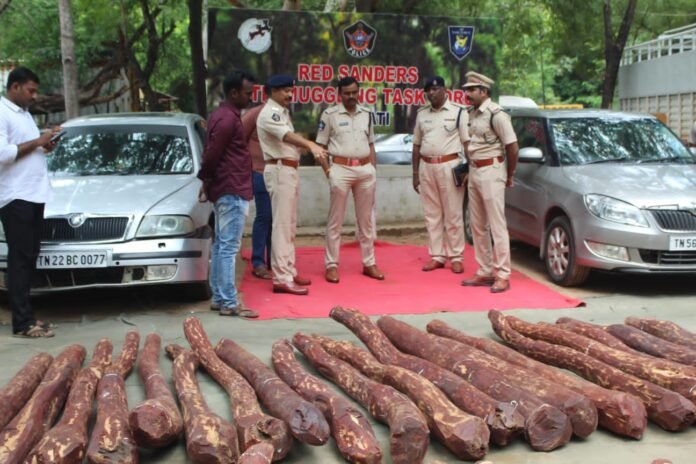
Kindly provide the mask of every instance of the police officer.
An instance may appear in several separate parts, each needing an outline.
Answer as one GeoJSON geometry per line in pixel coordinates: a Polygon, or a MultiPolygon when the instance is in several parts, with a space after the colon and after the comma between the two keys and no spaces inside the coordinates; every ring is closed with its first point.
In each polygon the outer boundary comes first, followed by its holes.
{"type": "Polygon", "coordinates": [[[452,171],[460,162],[459,154],[469,139],[467,125],[469,116],[463,106],[452,103],[447,96],[443,77],[435,76],[426,80],[424,88],[430,104],[423,107],[418,111],[414,131],[412,159],[413,167],[413,187],[421,196],[426,227],[429,239],[428,248],[431,259],[421,269],[426,272],[444,267],[447,259],[451,260],[451,270],[455,273],[463,273],[462,255],[465,245],[462,208],[464,193],[464,187],[455,185],[452,171]]]}
{"type": "Polygon", "coordinates": [[[336,84],[341,103],[324,111],[320,120],[316,142],[327,148],[333,162],[328,174],[330,186],[330,206],[326,232],[325,261],[326,270],[325,279],[331,283],[339,283],[338,267],[341,232],[348,196],[352,190],[355,204],[356,221],[363,265],[363,274],[371,278],[383,280],[384,276],[375,264],[374,243],[376,233],[375,228],[373,210],[375,202],[376,178],[374,140],[371,112],[358,104],[359,84],[354,77],[344,77],[336,84]]]}
{"type": "Polygon", "coordinates": [[[311,152],[319,162],[326,163],[327,153],[322,147],[294,132],[289,110],[293,97],[294,77],[289,75],[274,75],[266,81],[265,90],[269,98],[257,119],[257,130],[265,163],[264,172],[264,181],[271,198],[272,215],[271,266],[273,273],[273,292],[300,295],[309,294],[306,286],[311,284],[311,280],[298,275],[295,266],[295,240],[299,183],[298,167],[300,154],[297,148],[303,148],[311,152]]]}
{"type": "Polygon", "coordinates": [[[483,75],[473,72],[467,72],[467,81],[463,86],[473,107],[469,114],[471,139],[467,152],[470,168],[468,183],[469,210],[476,257],[479,267],[474,277],[463,281],[462,286],[490,286],[490,292],[497,293],[507,291],[510,287],[511,261],[509,239],[505,215],[505,189],[512,186],[518,155],[517,139],[508,114],[504,113],[500,106],[490,100],[490,89],[494,81],[483,75]]]}

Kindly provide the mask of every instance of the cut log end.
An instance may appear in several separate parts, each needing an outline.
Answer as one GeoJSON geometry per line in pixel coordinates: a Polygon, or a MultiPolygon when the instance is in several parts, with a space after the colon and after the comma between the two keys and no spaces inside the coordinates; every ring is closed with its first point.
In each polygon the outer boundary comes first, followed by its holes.
{"type": "Polygon", "coordinates": [[[572,434],[572,426],[567,416],[556,408],[546,404],[544,404],[528,416],[526,423],[526,436],[529,443],[532,448],[537,451],[551,451],[564,445],[569,441],[572,434]]]}
{"type": "Polygon", "coordinates": [[[149,399],[142,403],[132,410],[129,416],[129,423],[136,443],[141,447],[151,449],[167,446],[177,440],[183,428],[183,423],[174,403],[166,404],[160,399],[149,399]]]}

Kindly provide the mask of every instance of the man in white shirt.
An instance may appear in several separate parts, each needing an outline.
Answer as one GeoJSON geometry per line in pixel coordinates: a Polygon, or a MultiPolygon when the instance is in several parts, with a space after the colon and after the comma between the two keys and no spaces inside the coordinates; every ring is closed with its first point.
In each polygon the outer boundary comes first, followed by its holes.
{"type": "Polygon", "coordinates": [[[50,193],[46,155],[56,145],[52,138],[59,130],[40,132],[28,110],[29,105],[34,102],[38,93],[39,77],[26,67],[18,67],[9,74],[7,84],[7,97],[0,98],[0,214],[4,235],[1,239],[6,241],[8,250],[6,279],[14,336],[33,338],[50,337],[54,335],[49,326],[38,321],[34,317],[29,295],[32,277],[40,247],[44,208],[50,193]]]}

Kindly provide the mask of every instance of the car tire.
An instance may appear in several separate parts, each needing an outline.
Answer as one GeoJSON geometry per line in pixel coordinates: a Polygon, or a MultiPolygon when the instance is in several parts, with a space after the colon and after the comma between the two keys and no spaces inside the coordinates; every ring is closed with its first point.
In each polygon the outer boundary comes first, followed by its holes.
{"type": "Polygon", "coordinates": [[[552,281],[557,284],[563,286],[576,286],[582,284],[587,278],[590,272],[590,268],[577,264],[577,253],[572,228],[569,219],[564,216],[560,216],[553,219],[549,224],[545,232],[544,249],[544,260],[546,271],[552,281]]]}
{"type": "Polygon", "coordinates": [[[194,301],[201,301],[208,300],[212,297],[212,292],[210,286],[208,282],[194,282],[192,283],[184,284],[184,296],[187,300],[194,301]]]}

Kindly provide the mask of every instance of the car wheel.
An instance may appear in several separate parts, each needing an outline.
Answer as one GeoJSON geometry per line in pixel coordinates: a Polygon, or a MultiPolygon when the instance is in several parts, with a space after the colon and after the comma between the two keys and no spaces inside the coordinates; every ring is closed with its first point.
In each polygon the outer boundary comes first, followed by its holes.
{"type": "Polygon", "coordinates": [[[465,196],[463,206],[463,210],[464,230],[466,242],[470,245],[473,245],[473,236],[471,226],[469,208],[468,196],[465,196]]]}
{"type": "Polygon", "coordinates": [[[566,286],[574,286],[582,284],[588,277],[590,270],[588,267],[578,265],[576,261],[577,257],[577,252],[569,219],[564,216],[559,216],[552,220],[546,229],[545,238],[545,245],[544,260],[547,273],[553,282],[559,285],[566,286]]]}
{"type": "Polygon", "coordinates": [[[201,301],[208,300],[212,297],[212,292],[209,284],[206,280],[206,282],[196,282],[185,284],[184,289],[184,294],[186,299],[192,301],[201,301]]]}

